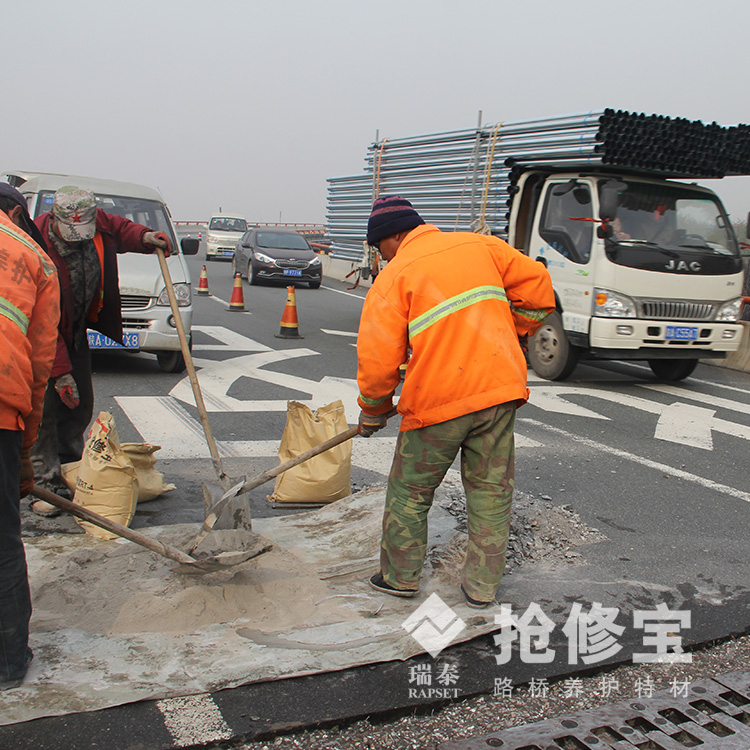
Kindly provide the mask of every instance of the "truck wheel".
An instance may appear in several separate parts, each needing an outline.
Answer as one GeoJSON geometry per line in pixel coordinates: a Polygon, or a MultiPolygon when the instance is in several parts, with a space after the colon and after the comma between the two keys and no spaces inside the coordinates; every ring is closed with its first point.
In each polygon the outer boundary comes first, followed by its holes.
{"type": "Polygon", "coordinates": [[[556,311],[548,316],[529,342],[529,361],[536,374],[543,378],[551,380],[564,380],[572,373],[577,364],[580,353],[579,349],[571,345],[564,331],[560,314],[556,311]]]}
{"type": "Polygon", "coordinates": [[[647,361],[654,374],[661,380],[674,381],[678,381],[688,377],[693,373],[698,363],[698,359],[656,359],[647,361]]]}
{"type": "MultiPolygon", "coordinates": [[[[159,366],[162,371],[169,373],[180,373],[185,371],[186,367],[185,361],[181,350],[164,350],[156,353],[159,366]]],[[[188,347],[192,351],[192,336],[188,337],[188,347]]]]}

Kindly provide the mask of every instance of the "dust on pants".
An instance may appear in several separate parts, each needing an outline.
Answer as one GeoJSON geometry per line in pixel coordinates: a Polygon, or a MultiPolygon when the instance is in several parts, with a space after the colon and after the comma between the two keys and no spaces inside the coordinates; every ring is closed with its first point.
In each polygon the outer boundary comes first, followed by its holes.
{"type": "Polygon", "coordinates": [[[399,589],[417,590],[425,556],[428,535],[427,518],[435,492],[460,449],[462,479],[466,494],[469,541],[461,581],[469,596],[481,601],[492,601],[505,569],[514,479],[514,427],[516,406],[513,402],[494,406],[441,423],[399,434],[387,488],[380,556],[381,572],[387,584],[399,589]]]}

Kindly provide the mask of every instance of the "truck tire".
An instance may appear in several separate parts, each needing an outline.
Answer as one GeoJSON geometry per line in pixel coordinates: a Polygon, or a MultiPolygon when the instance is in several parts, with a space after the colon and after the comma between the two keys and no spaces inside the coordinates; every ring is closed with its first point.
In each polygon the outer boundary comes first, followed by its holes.
{"type": "MultiPolygon", "coordinates": [[[[157,358],[160,369],[164,372],[171,373],[181,373],[185,371],[186,367],[185,361],[181,350],[163,350],[156,353],[157,358]]],[[[190,350],[192,350],[192,336],[190,335],[188,339],[188,345],[190,350]]]]}
{"type": "Polygon", "coordinates": [[[570,376],[576,367],[580,354],[580,349],[571,345],[564,331],[560,314],[556,311],[548,316],[534,335],[529,341],[528,350],[529,361],[535,373],[541,377],[550,380],[563,380],[570,376]]]}
{"type": "Polygon", "coordinates": [[[699,360],[695,359],[656,359],[647,361],[654,374],[661,380],[674,381],[679,381],[691,375],[697,366],[699,360]]]}

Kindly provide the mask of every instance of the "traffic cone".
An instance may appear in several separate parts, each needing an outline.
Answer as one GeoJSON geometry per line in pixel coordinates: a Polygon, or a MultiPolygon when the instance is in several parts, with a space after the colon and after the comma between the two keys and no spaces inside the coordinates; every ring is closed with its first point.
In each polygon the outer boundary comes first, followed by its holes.
{"type": "Polygon", "coordinates": [[[293,286],[287,286],[287,301],[282,316],[280,326],[280,332],[274,336],[280,338],[292,338],[296,339],[304,337],[299,334],[297,317],[295,287],[293,286]]]}
{"type": "Polygon", "coordinates": [[[197,294],[202,295],[209,295],[209,289],[207,275],[207,270],[206,265],[203,265],[200,274],[199,283],[198,287],[197,294]]]}
{"type": "Polygon", "coordinates": [[[242,312],[245,311],[244,298],[241,275],[236,272],[234,279],[234,285],[230,301],[229,310],[232,311],[238,311],[242,312]]]}

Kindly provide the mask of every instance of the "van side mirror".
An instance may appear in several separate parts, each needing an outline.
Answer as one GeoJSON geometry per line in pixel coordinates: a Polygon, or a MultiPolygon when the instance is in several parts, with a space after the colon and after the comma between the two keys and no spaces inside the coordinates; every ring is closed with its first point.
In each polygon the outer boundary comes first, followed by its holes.
{"type": "Polygon", "coordinates": [[[184,255],[194,255],[198,254],[200,244],[200,240],[196,238],[183,238],[180,242],[181,249],[184,255]]]}

